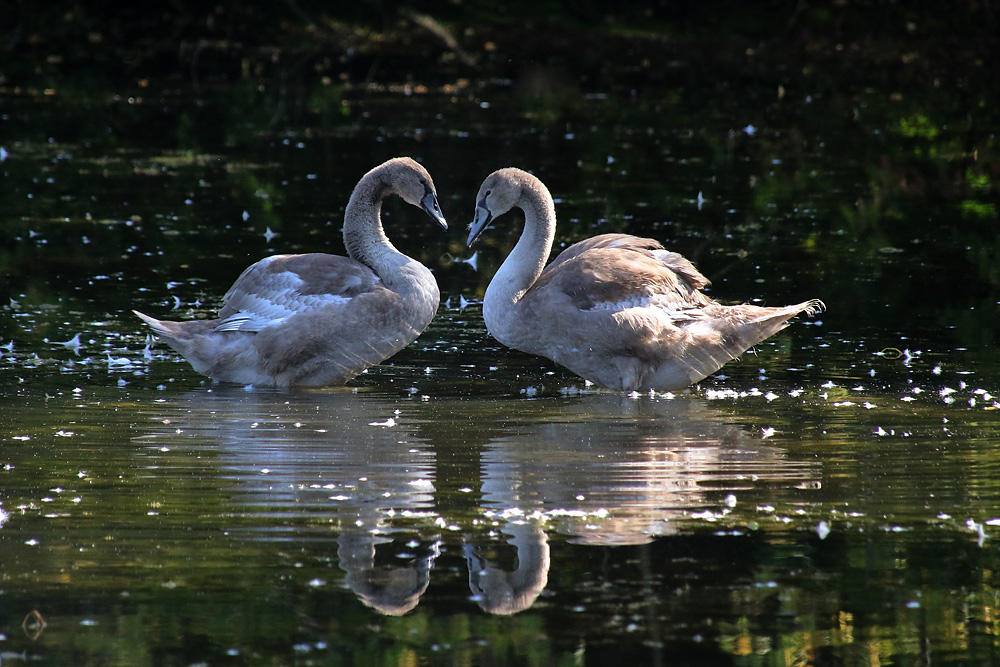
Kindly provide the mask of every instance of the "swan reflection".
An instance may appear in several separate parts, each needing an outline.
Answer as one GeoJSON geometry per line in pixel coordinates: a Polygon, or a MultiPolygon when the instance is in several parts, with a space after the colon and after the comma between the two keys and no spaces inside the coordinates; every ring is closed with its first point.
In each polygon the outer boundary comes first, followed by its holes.
{"type": "Polygon", "coordinates": [[[386,615],[401,615],[416,608],[432,583],[432,570],[441,553],[460,548],[466,566],[471,600],[490,614],[511,614],[532,607],[548,585],[553,535],[583,545],[641,545],[701,521],[724,521],[744,503],[752,506],[774,489],[818,487],[819,463],[789,460],[781,447],[768,444],[703,401],[636,398],[601,392],[554,400],[474,402],[339,391],[289,394],[212,389],[167,401],[151,416],[155,426],[141,438],[154,447],[186,447],[212,459],[213,470],[232,485],[233,514],[244,519],[231,532],[247,539],[310,542],[336,541],[337,561],[347,585],[362,603],[386,615]]]}
{"type": "Polygon", "coordinates": [[[430,583],[430,570],[439,551],[434,498],[435,453],[419,433],[419,417],[411,416],[413,403],[342,390],[291,393],[248,391],[219,387],[186,395],[165,406],[167,428],[148,437],[158,446],[189,447],[217,455],[219,473],[234,482],[233,501],[255,519],[250,527],[234,528],[228,532],[259,540],[336,541],[339,566],[347,584],[363,603],[387,615],[401,615],[414,608],[430,583]],[[392,546],[395,533],[418,526],[420,542],[407,548],[421,555],[387,559],[378,557],[379,547],[392,546]]]}
{"type": "Polygon", "coordinates": [[[577,543],[600,545],[638,545],[677,531],[680,522],[698,514],[707,519],[724,516],[744,492],[751,494],[768,484],[803,485],[819,477],[816,464],[788,461],[782,448],[767,445],[740,426],[725,422],[717,412],[698,400],[638,400],[620,395],[598,394],[567,406],[556,416],[517,428],[515,433],[490,440],[482,454],[482,485],[487,516],[502,518],[513,513],[545,520],[547,527],[577,543]]]}
{"type": "Polygon", "coordinates": [[[339,566],[345,573],[345,582],[364,604],[387,615],[400,616],[415,608],[430,583],[430,573],[434,560],[439,555],[438,542],[434,541],[430,554],[415,559],[407,566],[376,564],[376,545],[392,543],[391,539],[383,538],[345,526],[340,535],[338,552],[339,566]]]}
{"type": "Polygon", "coordinates": [[[469,586],[475,601],[486,612],[501,615],[513,614],[528,608],[532,605],[547,585],[550,560],[550,548],[546,534],[538,523],[530,520],[519,520],[508,523],[502,531],[508,535],[507,546],[513,547],[513,564],[508,570],[501,566],[499,554],[492,557],[485,556],[486,545],[474,545],[468,542],[462,546],[469,572],[469,586]]]}

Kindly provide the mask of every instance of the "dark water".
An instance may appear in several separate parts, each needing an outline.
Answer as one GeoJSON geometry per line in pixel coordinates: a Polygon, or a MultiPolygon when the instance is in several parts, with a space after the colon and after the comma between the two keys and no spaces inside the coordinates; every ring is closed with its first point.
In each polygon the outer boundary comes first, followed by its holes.
{"type": "Polygon", "coordinates": [[[868,44],[879,71],[849,47],[841,70],[828,68],[843,50],[817,40],[815,52],[770,53],[755,46],[646,39],[547,45],[467,43],[481,58],[474,72],[457,60],[342,57],[331,77],[263,84],[255,74],[171,85],[156,80],[93,91],[80,77],[0,90],[2,239],[0,251],[0,658],[4,664],[610,664],[991,664],[1000,653],[1000,449],[998,334],[997,99],[973,44],[958,70],[915,34],[904,44],[868,44]],[[475,256],[463,243],[481,178],[502,165],[531,169],[557,197],[559,245],[611,230],[654,236],[697,263],[718,299],[777,305],[821,297],[829,312],[796,324],[686,393],[629,396],[594,389],[549,362],[503,349],[482,326],[480,295],[517,236],[516,215],[486,234],[475,256]],[[287,392],[211,385],[162,345],[151,344],[131,308],[169,319],[208,315],[243,267],[270,253],[341,252],[340,221],[353,184],[372,166],[394,155],[414,155],[433,173],[451,231],[443,233],[399,201],[387,206],[386,229],[396,245],[435,270],[445,303],[418,342],[340,389],[287,392]]]}

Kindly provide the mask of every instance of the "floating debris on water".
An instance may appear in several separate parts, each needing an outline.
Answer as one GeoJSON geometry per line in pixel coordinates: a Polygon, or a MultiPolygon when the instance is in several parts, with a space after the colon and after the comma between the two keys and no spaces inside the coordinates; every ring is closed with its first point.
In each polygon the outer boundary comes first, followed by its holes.
{"type": "Polygon", "coordinates": [[[466,258],[459,258],[457,257],[453,259],[453,263],[463,263],[468,265],[474,270],[478,270],[478,258],[479,252],[477,249],[470,257],[466,258]]]}
{"type": "Polygon", "coordinates": [[[134,364],[133,360],[127,357],[113,357],[110,351],[105,354],[109,370],[116,369],[120,370],[133,368],[134,364]]]}
{"type": "Polygon", "coordinates": [[[820,521],[816,528],[816,532],[818,536],[821,540],[825,540],[828,535],[830,534],[831,530],[828,523],[825,521],[820,521]]]}
{"type": "Polygon", "coordinates": [[[66,341],[59,341],[52,343],[56,345],[60,345],[72,350],[75,354],[79,355],[81,346],[80,336],[79,332],[70,339],[66,341]]]}

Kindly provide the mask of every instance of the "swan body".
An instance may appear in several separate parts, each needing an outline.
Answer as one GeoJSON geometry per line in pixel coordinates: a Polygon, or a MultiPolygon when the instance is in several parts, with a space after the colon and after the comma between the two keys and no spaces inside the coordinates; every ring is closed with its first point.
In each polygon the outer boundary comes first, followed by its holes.
{"type": "Polygon", "coordinates": [[[700,381],[748,349],[789,325],[788,319],[800,313],[812,315],[825,309],[824,303],[815,299],[787,307],[761,307],[747,304],[727,306],[714,301],[699,291],[710,282],[682,255],[668,251],[656,240],[621,234],[604,234],[573,244],[545,266],[555,235],[556,218],[553,200],[545,185],[532,175],[515,168],[505,168],[487,176],[478,193],[475,217],[467,240],[470,247],[493,219],[516,207],[523,209],[525,220],[522,235],[487,287],[483,305],[483,316],[489,333],[508,347],[549,358],[586,379],[612,389],[632,391],[675,391],[700,381]]]}
{"type": "Polygon", "coordinates": [[[318,253],[269,256],[246,269],[225,295],[218,319],[177,322],[165,321],[134,311],[164,341],[188,360],[196,371],[219,381],[266,386],[322,386],[343,384],[367,368],[395,354],[417,338],[435,316],[441,298],[435,278],[424,265],[398,251],[384,234],[380,216],[382,200],[394,194],[423,210],[447,230],[430,174],[410,158],[396,158],[379,165],[364,175],[355,188],[346,209],[343,236],[349,257],[318,253]]]}

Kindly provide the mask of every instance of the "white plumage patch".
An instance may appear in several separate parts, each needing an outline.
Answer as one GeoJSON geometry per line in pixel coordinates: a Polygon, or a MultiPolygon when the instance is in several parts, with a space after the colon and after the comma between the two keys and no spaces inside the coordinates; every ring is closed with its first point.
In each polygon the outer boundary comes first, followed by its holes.
{"type": "Polygon", "coordinates": [[[684,331],[693,336],[706,336],[715,335],[719,332],[711,321],[704,319],[700,320],[694,320],[681,324],[684,331]]]}
{"type": "Polygon", "coordinates": [[[635,293],[629,297],[613,301],[595,302],[589,310],[596,311],[618,312],[629,309],[640,308],[650,308],[660,311],[672,318],[689,319],[683,314],[693,308],[691,304],[666,295],[642,293],[635,293]]]}
{"type": "Polygon", "coordinates": [[[599,302],[595,302],[589,310],[606,311],[615,312],[631,308],[644,308],[652,305],[652,300],[649,295],[641,294],[637,294],[629,298],[613,301],[599,302]]]}
{"type": "Polygon", "coordinates": [[[271,274],[267,282],[259,285],[256,292],[247,292],[233,288],[225,297],[228,306],[238,309],[237,313],[227,317],[216,326],[215,330],[220,332],[225,331],[257,332],[272,326],[280,326],[296,314],[348,303],[351,298],[327,293],[302,295],[299,291],[305,283],[297,274],[287,271],[279,273],[271,274]]]}

